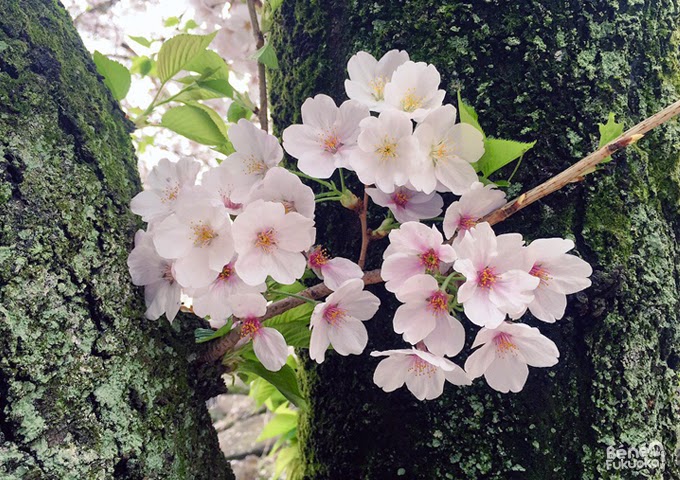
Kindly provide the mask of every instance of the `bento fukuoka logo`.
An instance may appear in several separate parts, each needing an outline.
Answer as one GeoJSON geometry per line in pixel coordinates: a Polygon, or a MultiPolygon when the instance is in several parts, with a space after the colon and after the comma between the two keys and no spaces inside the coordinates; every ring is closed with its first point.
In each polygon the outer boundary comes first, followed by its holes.
{"type": "Polygon", "coordinates": [[[647,444],[642,444],[630,447],[624,447],[621,445],[618,447],[611,446],[607,448],[606,470],[663,470],[665,466],[666,457],[663,445],[660,441],[655,440],[647,444]]]}

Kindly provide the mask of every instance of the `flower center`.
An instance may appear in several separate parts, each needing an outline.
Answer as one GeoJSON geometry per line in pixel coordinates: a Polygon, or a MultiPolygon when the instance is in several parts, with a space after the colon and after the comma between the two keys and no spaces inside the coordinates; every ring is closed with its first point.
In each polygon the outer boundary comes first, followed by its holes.
{"type": "Polygon", "coordinates": [[[423,101],[423,97],[420,97],[415,94],[415,88],[411,88],[406,91],[403,97],[401,103],[402,109],[406,112],[413,112],[422,106],[423,101]]]}
{"type": "Polygon", "coordinates": [[[532,268],[529,273],[534,276],[540,279],[540,285],[548,285],[550,280],[552,280],[552,278],[547,270],[542,267],[542,265],[537,263],[532,268]]]}
{"type": "Polygon", "coordinates": [[[387,82],[385,77],[380,76],[375,78],[369,82],[369,87],[371,88],[373,97],[378,101],[382,101],[384,98],[384,88],[387,82]]]}
{"type": "Polygon", "coordinates": [[[308,260],[309,266],[314,269],[319,269],[326,265],[329,261],[328,254],[322,247],[318,247],[312,251],[309,255],[308,260]]]}
{"type": "Polygon", "coordinates": [[[256,158],[256,157],[252,155],[246,160],[245,170],[247,174],[253,174],[262,175],[266,173],[267,167],[265,163],[261,160],[256,158]]]}
{"type": "Polygon", "coordinates": [[[197,247],[206,247],[210,245],[213,239],[217,237],[218,235],[213,229],[210,225],[201,222],[193,225],[192,226],[194,238],[194,245],[197,247]]]}
{"type": "Polygon", "coordinates": [[[493,268],[487,267],[479,273],[478,278],[478,286],[489,289],[496,283],[497,279],[497,275],[493,268]]]}
{"type": "Polygon", "coordinates": [[[430,155],[435,164],[450,157],[450,148],[448,143],[442,141],[438,144],[433,146],[430,155]]]}
{"type": "Polygon", "coordinates": [[[285,213],[297,212],[294,202],[289,200],[281,200],[281,202],[280,202],[284,207],[285,213]]]}
{"type": "Polygon", "coordinates": [[[440,290],[437,290],[427,299],[428,303],[427,307],[431,312],[435,314],[439,314],[448,313],[448,295],[444,292],[440,290]]]}
{"type": "Polygon", "coordinates": [[[397,155],[397,144],[395,140],[389,136],[385,136],[381,144],[377,147],[376,151],[381,158],[381,161],[385,161],[394,159],[397,155]]]}
{"type": "Polygon", "coordinates": [[[436,367],[424,360],[420,357],[416,355],[412,355],[413,361],[409,371],[413,372],[416,376],[421,376],[426,375],[431,378],[436,372],[436,367]]]}
{"type": "Polygon", "coordinates": [[[468,216],[461,216],[459,222],[459,228],[462,230],[468,230],[473,227],[477,225],[478,220],[479,219],[468,216]]]}
{"type": "Polygon", "coordinates": [[[258,319],[253,317],[249,317],[242,322],[240,335],[242,339],[243,338],[248,337],[253,338],[259,331],[263,327],[258,319]]]}
{"type": "Polygon", "coordinates": [[[231,264],[227,264],[226,266],[225,264],[222,270],[218,276],[219,279],[223,281],[228,281],[234,272],[234,270],[231,264]]]}
{"type": "Polygon", "coordinates": [[[161,199],[161,203],[165,203],[173,201],[177,199],[180,189],[179,184],[174,184],[176,185],[166,187],[163,192],[163,195],[161,199]]]}
{"type": "Polygon", "coordinates": [[[405,208],[410,199],[410,195],[403,191],[397,191],[392,195],[392,199],[396,206],[400,208],[405,208]]]}
{"type": "Polygon", "coordinates": [[[431,248],[421,255],[421,264],[429,271],[434,271],[439,268],[440,260],[436,251],[431,248]]]}
{"type": "Polygon", "coordinates": [[[334,132],[333,132],[326,135],[322,142],[324,150],[332,154],[336,154],[343,145],[343,144],[334,132]]]}
{"type": "Polygon", "coordinates": [[[172,270],[172,265],[173,264],[169,263],[164,267],[162,279],[163,277],[163,279],[171,284],[174,284],[175,280],[172,270]]]}
{"type": "Polygon", "coordinates": [[[323,313],[323,317],[326,322],[332,325],[336,325],[344,319],[346,315],[346,311],[338,306],[338,304],[329,304],[325,309],[323,313]]]}
{"type": "Polygon", "coordinates": [[[237,210],[243,207],[244,206],[240,203],[233,202],[230,198],[228,193],[224,192],[225,191],[220,191],[220,194],[224,207],[228,209],[237,210]]]}
{"type": "Polygon", "coordinates": [[[512,342],[512,336],[504,332],[501,332],[495,336],[493,340],[496,346],[497,353],[502,354],[509,353],[513,353],[517,350],[517,346],[512,342]]]}
{"type": "Polygon", "coordinates": [[[277,242],[274,229],[270,229],[259,232],[256,237],[255,246],[259,248],[266,253],[270,253],[276,246],[277,242]]]}

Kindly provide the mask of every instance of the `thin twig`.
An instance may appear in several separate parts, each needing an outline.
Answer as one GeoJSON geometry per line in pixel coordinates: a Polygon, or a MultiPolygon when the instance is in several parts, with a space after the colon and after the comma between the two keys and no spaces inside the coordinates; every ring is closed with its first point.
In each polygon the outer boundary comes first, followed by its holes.
{"type": "Polygon", "coordinates": [[[492,225],[501,222],[520,210],[571,183],[582,180],[583,176],[591,171],[599,164],[615,152],[635,143],[652,129],[666,122],[680,113],[680,100],[644,120],[625,132],[620,136],[557,175],[531,190],[522,194],[518,197],[481,219],[480,222],[487,222],[492,225]]]}
{"type": "Polygon", "coordinates": [[[364,193],[363,200],[359,217],[361,225],[362,234],[361,247],[358,263],[359,267],[363,270],[365,266],[366,260],[367,251],[370,239],[368,231],[367,220],[367,213],[369,198],[366,189],[364,189],[364,193]]]}
{"type": "MultiPolygon", "coordinates": [[[[265,65],[258,60],[258,73],[259,87],[260,105],[257,113],[261,127],[264,131],[268,131],[268,103],[265,65]]],[[[259,25],[256,8],[254,0],[247,0],[247,4],[250,17],[253,33],[256,43],[256,47],[259,51],[264,45],[264,36],[259,25]]]]}

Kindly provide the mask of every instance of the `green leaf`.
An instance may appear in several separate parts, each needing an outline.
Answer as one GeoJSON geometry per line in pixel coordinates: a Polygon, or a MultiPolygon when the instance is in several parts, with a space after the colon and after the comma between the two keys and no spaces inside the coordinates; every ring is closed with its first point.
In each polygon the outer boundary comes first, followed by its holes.
{"type": "Polygon", "coordinates": [[[266,401],[270,400],[272,404],[277,406],[286,401],[285,398],[272,384],[260,377],[258,377],[251,383],[250,387],[249,396],[254,399],[256,406],[261,407],[266,401]]]}
{"type": "Polygon", "coordinates": [[[269,0],[269,5],[273,14],[274,13],[282,6],[283,0],[269,0]]]}
{"type": "Polygon", "coordinates": [[[259,362],[251,360],[247,360],[239,365],[238,369],[241,371],[254,374],[264,379],[276,387],[288,400],[299,408],[306,408],[306,402],[300,392],[295,371],[288,365],[284,365],[278,372],[272,372],[268,370],[259,362]]]}
{"type": "Polygon", "coordinates": [[[217,79],[212,80],[200,80],[196,82],[196,85],[190,87],[175,97],[174,100],[186,103],[209,99],[231,97],[233,94],[233,89],[227,80],[217,79]]]}
{"type": "Polygon", "coordinates": [[[469,124],[473,126],[485,136],[485,134],[478,121],[478,116],[474,109],[463,101],[461,97],[460,90],[457,94],[458,100],[458,109],[460,117],[460,122],[469,124]]]}
{"type": "Polygon", "coordinates": [[[243,118],[248,119],[252,116],[252,112],[239,103],[235,102],[232,102],[228,110],[227,114],[227,118],[228,122],[232,123],[236,123],[243,118]]]}
{"type": "Polygon", "coordinates": [[[266,424],[261,433],[255,441],[261,441],[277,437],[297,428],[298,415],[294,412],[286,413],[276,414],[271,421],[266,424]]]}
{"type": "Polygon", "coordinates": [[[129,38],[139,44],[147,48],[151,46],[152,42],[152,41],[141,36],[131,36],[130,34],[129,38]]]}
{"type": "Polygon", "coordinates": [[[183,28],[184,31],[188,31],[197,28],[199,25],[193,19],[189,19],[186,23],[183,28]]]}
{"type": "Polygon", "coordinates": [[[482,172],[485,177],[487,177],[504,166],[519,158],[534,146],[536,142],[525,143],[516,141],[490,138],[484,138],[484,144],[485,152],[481,159],[477,162],[477,169],[482,172]]]}
{"type": "MultiPolygon", "coordinates": [[[[600,138],[598,149],[601,148],[617,138],[623,133],[624,129],[623,123],[618,123],[615,121],[615,117],[614,113],[609,113],[608,120],[606,124],[598,124],[599,128],[600,138]]],[[[603,160],[603,162],[607,162],[611,160],[611,155],[603,160]]]]}
{"type": "Polygon", "coordinates": [[[166,27],[170,27],[178,25],[181,21],[179,17],[175,16],[174,16],[167,18],[164,22],[164,26],[166,27]]]}
{"type": "Polygon", "coordinates": [[[300,455],[298,443],[295,443],[279,451],[275,461],[275,467],[274,478],[279,478],[286,471],[286,478],[291,480],[297,478],[299,474],[295,472],[300,468],[300,455]]]}
{"type": "Polygon", "coordinates": [[[268,42],[265,45],[253,54],[251,58],[263,64],[269,68],[274,69],[278,69],[279,67],[278,60],[275,52],[272,46],[268,42]]]}
{"type": "Polygon", "coordinates": [[[145,76],[151,73],[154,63],[148,56],[140,56],[132,59],[132,65],[130,71],[133,74],[140,74],[141,76],[145,76]]]}
{"type": "Polygon", "coordinates": [[[161,121],[161,125],[189,139],[205,145],[222,145],[228,142],[228,138],[226,132],[226,126],[217,113],[208,107],[203,106],[199,104],[194,104],[176,107],[168,110],[163,116],[161,121]]]}
{"type": "Polygon", "coordinates": [[[131,75],[127,68],[118,62],[109,59],[96,50],[93,57],[97,70],[104,78],[105,83],[112,93],[115,99],[119,101],[125,98],[130,88],[131,82],[131,75]]]}
{"type": "Polygon", "coordinates": [[[229,81],[229,67],[223,58],[218,54],[211,50],[205,50],[204,52],[198,55],[193,59],[187,63],[184,69],[190,71],[198,73],[206,79],[221,79],[229,81]]]}
{"type": "Polygon", "coordinates": [[[280,332],[286,340],[287,344],[297,348],[309,348],[309,344],[311,336],[311,332],[309,328],[310,317],[315,306],[310,303],[306,303],[287,311],[266,321],[266,326],[274,328],[280,332]]]}
{"type": "Polygon", "coordinates": [[[1,52],[7,49],[9,46],[6,42],[2,41],[0,41],[0,52],[1,52]]]}
{"type": "Polygon", "coordinates": [[[158,54],[157,61],[158,74],[161,81],[166,82],[176,74],[182,70],[186,69],[188,65],[204,52],[215,36],[217,32],[214,32],[208,35],[200,35],[180,34],[164,42],[158,54]]]}
{"type": "Polygon", "coordinates": [[[232,328],[233,320],[230,318],[226,324],[217,330],[209,329],[198,328],[194,331],[195,339],[195,343],[203,343],[220,338],[227,334],[232,328]]]}

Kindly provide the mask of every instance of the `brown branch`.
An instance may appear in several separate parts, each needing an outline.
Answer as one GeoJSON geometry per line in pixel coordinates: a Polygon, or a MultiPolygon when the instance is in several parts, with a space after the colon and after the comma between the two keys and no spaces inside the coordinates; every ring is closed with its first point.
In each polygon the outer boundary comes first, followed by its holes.
{"type": "Polygon", "coordinates": [[[366,260],[367,251],[370,239],[367,223],[367,213],[369,198],[365,188],[364,189],[364,193],[363,200],[359,217],[361,225],[362,234],[361,247],[358,263],[359,267],[363,270],[365,266],[366,260]]]}
{"type": "MultiPolygon", "coordinates": [[[[226,335],[218,340],[211,343],[199,360],[202,363],[212,363],[217,361],[223,357],[226,353],[234,348],[241,338],[240,331],[240,327],[237,326],[226,335]]],[[[293,297],[288,297],[271,304],[268,308],[266,314],[259,320],[262,322],[281,314],[289,310],[305,303],[305,301],[301,299],[293,297]]],[[[314,300],[319,300],[333,292],[321,283],[295,294],[314,300]]],[[[380,275],[380,270],[376,269],[365,273],[363,280],[365,285],[377,284],[383,281],[380,275]]]]}
{"type": "MultiPolygon", "coordinates": [[[[267,93],[266,72],[265,65],[258,60],[258,73],[260,104],[259,109],[257,113],[261,127],[264,131],[268,131],[268,102],[267,93]]],[[[254,0],[247,0],[247,4],[252,26],[253,33],[256,43],[257,50],[260,50],[264,45],[264,35],[260,28],[258,21],[256,8],[254,0]]]]}
{"type": "Polygon", "coordinates": [[[520,210],[571,183],[579,181],[588,173],[594,170],[596,166],[615,152],[634,144],[648,132],[654,128],[666,122],[680,113],[680,101],[677,101],[654,115],[644,120],[625,132],[620,136],[544,183],[522,194],[516,199],[508,203],[481,219],[480,222],[487,222],[492,225],[501,222],[520,210]]]}

